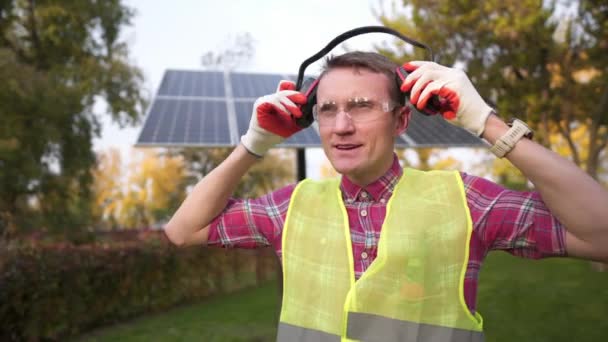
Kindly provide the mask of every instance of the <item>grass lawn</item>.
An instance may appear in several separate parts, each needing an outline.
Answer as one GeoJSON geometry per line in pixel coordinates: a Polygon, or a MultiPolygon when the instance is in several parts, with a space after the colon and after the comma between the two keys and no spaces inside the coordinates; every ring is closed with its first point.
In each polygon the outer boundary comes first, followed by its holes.
{"type": "Polygon", "coordinates": [[[75,339],[73,342],[138,341],[144,342],[155,341],[206,341],[210,342],[265,341],[274,341],[276,337],[276,323],[278,319],[279,300],[276,281],[272,281],[258,288],[244,290],[228,295],[208,299],[198,303],[179,307],[160,314],[156,314],[143,317],[111,327],[101,329],[75,339]]]}
{"type": "Polygon", "coordinates": [[[562,258],[535,261],[516,258],[504,253],[492,253],[484,265],[479,285],[478,298],[479,310],[483,317],[488,342],[496,341],[573,342],[608,341],[608,272],[599,273],[592,270],[589,262],[562,258]]]}
{"type": "MultiPolygon", "coordinates": [[[[531,341],[536,342],[576,342],[608,341],[608,273],[597,273],[591,270],[588,262],[565,259],[556,259],[537,261],[524,260],[512,257],[504,253],[494,253],[487,259],[481,274],[478,302],[480,311],[484,318],[487,342],[531,341]]],[[[171,310],[165,313],[140,318],[120,325],[102,329],[80,337],[74,341],[257,341],[275,341],[278,300],[275,281],[258,288],[247,290],[171,310]]]]}

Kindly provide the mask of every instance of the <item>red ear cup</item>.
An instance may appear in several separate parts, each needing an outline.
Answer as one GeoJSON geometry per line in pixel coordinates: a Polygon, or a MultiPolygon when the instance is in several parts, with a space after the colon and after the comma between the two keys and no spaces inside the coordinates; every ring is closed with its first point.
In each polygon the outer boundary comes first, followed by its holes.
{"type": "Polygon", "coordinates": [[[301,89],[299,91],[305,94],[307,101],[301,108],[302,113],[302,117],[295,119],[297,125],[303,128],[310,126],[314,122],[313,112],[313,108],[317,101],[316,95],[317,91],[318,80],[313,78],[306,78],[303,82],[301,89]]]}
{"type": "MultiPolygon", "coordinates": [[[[414,106],[409,105],[410,99],[410,92],[404,92],[404,97],[402,100],[401,104],[409,107],[413,111],[427,116],[440,114],[441,101],[438,96],[434,96],[430,99],[425,108],[421,111],[414,106]]],[[[399,66],[396,70],[396,79],[397,87],[400,88],[405,79],[409,74],[409,73],[403,66],[399,66]]]]}

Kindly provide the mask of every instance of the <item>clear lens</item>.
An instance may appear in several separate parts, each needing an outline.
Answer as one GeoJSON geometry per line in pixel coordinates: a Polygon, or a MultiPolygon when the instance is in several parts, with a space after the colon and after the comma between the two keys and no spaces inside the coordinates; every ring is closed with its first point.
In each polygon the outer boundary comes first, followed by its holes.
{"type": "Polygon", "coordinates": [[[355,123],[361,123],[376,120],[382,118],[384,113],[390,112],[398,106],[391,101],[377,101],[364,97],[357,97],[355,98],[348,99],[344,105],[340,106],[334,101],[326,101],[322,103],[317,103],[313,108],[313,116],[320,126],[334,125],[339,113],[343,112],[355,123]]]}

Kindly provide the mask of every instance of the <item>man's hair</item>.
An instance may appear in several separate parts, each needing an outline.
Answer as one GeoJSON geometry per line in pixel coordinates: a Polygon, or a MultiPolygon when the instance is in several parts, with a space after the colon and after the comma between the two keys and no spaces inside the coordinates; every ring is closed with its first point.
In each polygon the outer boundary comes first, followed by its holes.
{"type": "Polygon", "coordinates": [[[331,70],[339,68],[354,68],[356,72],[360,68],[377,73],[382,73],[388,78],[390,95],[391,99],[402,106],[403,96],[396,81],[396,69],[398,65],[385,56],[374,52],[354,51],[340,55],[326,57],[319,80],[331,70]]]}

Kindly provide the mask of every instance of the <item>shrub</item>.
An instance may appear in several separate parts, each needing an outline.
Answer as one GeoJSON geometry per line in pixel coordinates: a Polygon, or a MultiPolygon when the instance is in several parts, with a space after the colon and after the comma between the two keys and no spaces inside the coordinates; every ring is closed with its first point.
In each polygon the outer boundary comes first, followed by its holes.
{"type": "Polygon", "coordinates": [[[164,310],[177,304],[254,285],[259,281],[270,278],[276,270],[277,263],[271,250],[230,250],[211,248],[198,248],[178,249],[159,239],[146,239],[146,242],[136,242],[79,246],[67,245],[39,246],[24,246],[0,251],[0,340],[55,340],[64,336],[76,334],[97,326],[114,323],[139,314],[164,310]]]}

